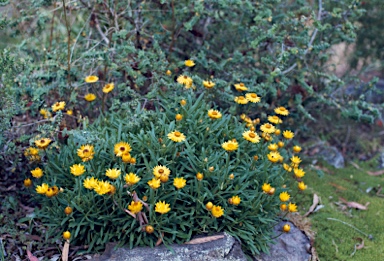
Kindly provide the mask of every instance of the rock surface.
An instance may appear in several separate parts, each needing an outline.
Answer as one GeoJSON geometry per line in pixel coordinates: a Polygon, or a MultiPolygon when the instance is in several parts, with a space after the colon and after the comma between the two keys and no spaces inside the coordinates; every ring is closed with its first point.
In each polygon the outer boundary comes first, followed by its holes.
{"type": "Polygon", "coordinates": [[[93,259],[96,261],[144,261],[148,260],[165,261],[241,261],[245,261],[247,260],[243,252],[242,252],[240,244],[231,236],[225,233],[217,235],[222,235],[220,239],[198,244],[189,244],[177,245],[175,244],[170,246],[174,252],[169,251],[169,249],[163,245],[154,248],[146,247],[138,247],[133,249],[123,248],[114,249],[114,247],[110,245],[102,256],[93,259]]]}
{"type": "Polygon", "coordinates": [[[270,245],[270,254],[266,254],[264,253],[258,256],[256,256],[254,260],[259,261],[306,261],[310,260],[311,256],[310,251],[310,243],[309,239],[305,236],[303,232],[297,228],[290,222],[280,222],[274,229],[276,235],[281,234],[282,228],[287,223],[290,225],[291,229],[289,233],[285,233],[276,239],[276,244],[270,245]]]}

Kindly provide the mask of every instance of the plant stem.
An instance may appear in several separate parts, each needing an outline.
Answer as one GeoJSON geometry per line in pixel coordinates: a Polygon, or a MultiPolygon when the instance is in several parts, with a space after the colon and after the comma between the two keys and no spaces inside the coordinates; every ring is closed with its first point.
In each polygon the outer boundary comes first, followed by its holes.
{"type": "Polygon", "coordinates": [[[65,0],[62,0],[63,4],[64,12],[64,17],[66,24],[68,38],[67,45],[67,81],[69,86],[71,87],[70,76],[70,53],[70,43],[71,39],[70,32],[70,26],[67,17],[66,13],[66,9],[65,0]]]}

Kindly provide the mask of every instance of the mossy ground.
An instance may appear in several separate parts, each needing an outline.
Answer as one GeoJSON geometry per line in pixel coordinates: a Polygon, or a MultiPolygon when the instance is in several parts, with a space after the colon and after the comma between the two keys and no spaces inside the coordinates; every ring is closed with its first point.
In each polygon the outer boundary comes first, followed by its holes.
{"type": "Polygon", "coordinates": [[[343,169],[336,169],[327,166],[323,176],[319,176],[315,171],[308,171],[304,179],[309,187],[303,194],[295,196],[297,202],[300,207],[299,211],[302,215],[307,212],[312,203],[314,192],[320,197],[320,204],[324,205],[325,207],[316,212],[309,215],[312,225],[312,230],[316,231],[315,240],[315,247],[319,256],[320,260],[359,260],[363,261],[372,260],[384,260],[384,198],[376,194],[379,188],[384,186],[384,175],[380,176],[370,176],[365,171],[374,169],[373,164],[366,163],[360,165],[360,170],[350,164],[343,169]],[[364,205],[370,202],[366,210],[361,210],[345,207],[340,197],[348,201],[353,201],[364,205]],[[364,247],[355,251],[355,245],[361,243],[361,238],[364,242],[364,247]],[[370,240],[367,235],[372,235],[374,240],[370,240]],[[337,219],[338,221],[327,218],[337,219]],[[349,224],[349,226],[341,222],[349,224]]]}

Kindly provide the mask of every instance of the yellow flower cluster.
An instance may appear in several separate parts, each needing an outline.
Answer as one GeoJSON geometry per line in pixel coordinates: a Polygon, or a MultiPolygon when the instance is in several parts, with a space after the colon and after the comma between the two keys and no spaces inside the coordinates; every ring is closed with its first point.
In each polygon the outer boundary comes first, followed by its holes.
{"type": "Polygon", "coordinates": [[[86,189],[93,190],[97,193],[97,194],[102,195],[109,193],[110,193],[112,194],[115,190],[115,188],[110,182],[106,181],[99,180],[93,177],[88,177],[83,181],[83,185],[86,189]]]}
{"type": "Polygon", "coordinates": [[[59,192],[59,190],[57,186],[55,186],[49,187],[49,185],[45,183],[42,183],[42,185],[38,185],[36,188],[36,192],[39,194],[47,196],[49,198],[50,198],[57,195],[59,192]]]}

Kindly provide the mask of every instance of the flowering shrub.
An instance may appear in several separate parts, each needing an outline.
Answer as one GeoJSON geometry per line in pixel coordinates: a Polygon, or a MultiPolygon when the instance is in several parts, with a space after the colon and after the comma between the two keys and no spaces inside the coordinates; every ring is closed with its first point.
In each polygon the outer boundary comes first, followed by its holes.
{"type": "MultiPolygon", "coordinates": [[[[301,180],[305,173],[299,166],[301,160],[296,154],[302,149],[291,141],[294,135],[291,130],[279,130],[279,125],[290,112],[284,107],[275,107],[274,114],[268,117],[268,122],[261,124],[259,118],[253,120],[245,114],[236,117],[216,107],[213,102],[207,102],[206,98],[215,95],[214,79],[207,85],[203,80],[186,69],[180,77],[188,80],[175,82],[168,76],[167,91],[159,93],[159,97],[150,101],[152,110],[147,110],[144,104],[138,103],[136,108],[126,109],[100,116],[94,123],[82,130],[73,130],[65,133],[68,137],[64,145],[54,141],[55,137],[40,137],[34,141],[34,147],[28,148],[28,155],[42,158],[31,165],[31,174],[25,182],[37,195],[42,207],[37,214],[49,227],[48,236],[64,235],[66,239],[70,237],[73,244],[86,244],[89,251],[100,249],[108,242],[117,241],[132,247],[142,245],[153,246],[160,240],[166,244],[187,242],[193,235],[225,231],[240,240],[248,253],[268,252],[267,246],[273,236],[272,229],[276,221],[282,218],[285,213],[298,211],[289,191],[305,190],[305,185],[301,180]],[[288,186],[296,180],[301,181],[296,189],[288,186]],[[287,178],[290,171],[295,179],[287,178]]],[[[232,101],[243,112],[260,111],[258,103],[261,99],[249,88],[247,93],[243,87],[242,103],[236,99],[232,101]]],[[[62,105],[55,104],[52,111],[62,105]]]]}

